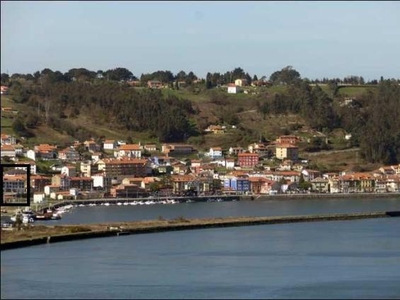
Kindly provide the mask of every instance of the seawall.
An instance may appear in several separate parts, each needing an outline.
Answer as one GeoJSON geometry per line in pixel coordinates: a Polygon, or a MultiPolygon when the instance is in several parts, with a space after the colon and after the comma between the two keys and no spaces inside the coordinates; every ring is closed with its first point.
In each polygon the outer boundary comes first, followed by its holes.
{"type": "Polygon", "coordinates": [[[228,227],[261,225],[290,223],[303,222],[330,221],[366,219],[373,218],[400,217],[400,211],[391,211],[389,212],[355,213],[349,214],[312,215],[296,216],[260,217],[224,218],[214,219],[172,220],[160,225],[159,222],[153,221],[157,225],[152,225],[152,222],[147,222],[146,225],[139,225],[141,222],[135,222],[115,224],[111,227],[101,230],[96,229],[100,224],[84,226],[92,231],[75,233],[61,234],[57,234],[49,236],[44,236],[16,241],[1,243],[1,251],[42,244],[93,238],[117,236],[122,235],[160,232],[199,229],[228,227]]]}

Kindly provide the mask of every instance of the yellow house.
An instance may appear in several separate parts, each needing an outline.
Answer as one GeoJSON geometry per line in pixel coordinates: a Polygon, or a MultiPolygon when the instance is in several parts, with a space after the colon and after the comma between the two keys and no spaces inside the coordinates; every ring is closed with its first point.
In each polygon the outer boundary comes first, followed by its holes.
{"type": "Polygon", "coordinates": [[[248,84],[247,79],[236,79],[235,81],[235,85],[237,86],[244,87],[242,86],[247,86],[248,84]]]}
{"type": "Polygon", "coordinates": [[[276,157],[279,159],[289,159],[293,161],[297,161],[298,159],[298,147],[290,144],[277,144],[276,147],[276,157]]]}

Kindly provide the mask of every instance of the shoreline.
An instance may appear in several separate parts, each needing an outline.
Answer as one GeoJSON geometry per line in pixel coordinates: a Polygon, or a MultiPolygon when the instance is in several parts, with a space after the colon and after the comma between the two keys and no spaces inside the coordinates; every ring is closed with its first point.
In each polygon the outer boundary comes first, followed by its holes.
{"type": "MultiPolygon", "coordinates": [[[[287,194],[265,195],[246,195],[224,196],[224,195],[205,197],[186,197],[183,199],[189,199],[195,202],[208,202],[204,199],[211,198],[228,198],[224,202],[232,201],[232,199],[236,199],[239,201],[257,201],[280,200],[284,199],[287,200],[306,200],[343,199],[354,198],[355,200],[367,198],[369,199],[374,198],[398,198],[400,201],[400,193],[336,193],[332,194],[328,193],[324,194],[313,193],[309,194],[287,194]]],[[[104,203],[109,202],[115,204],[119,202],[142,201],[151,200],[147,198],[95,198],[91,199],[65,200],[45,206],[46,207],[55,208],[69,204],[75,204],[104,203]]],[[[2,209],[0,216],[3,217],[10,217],[15,214],[16,208],[12,207],[9,210],[6,205],[2,209]],[[8,212],[3,212],[4,209],[8,212]]],[[[175,199],[181,200],[184,198],[175,197],[175,199]]],[[[36,204],[31,204],[32,209],[36,204]]]]}
{"type": "Polygon", "coordinates": [[[267,217],[249,217],[227,218],[199,219],[191,219],[179,218],[171,220],[160,220],[95,224],[85,225],[43,226],[38,227],[42,232],[34,232],[35,230],[10,231],[2,230],[1,251],[43,244],[92,238],[107,237],[125,235],[149,233],[173,231],[213,228],[279,224],[306,222],[329,221],[338,221],[377,218],[400,217],[400,211],[394,211],[390,212],[381,212],[342,214],[314,215],[267,217]]]}

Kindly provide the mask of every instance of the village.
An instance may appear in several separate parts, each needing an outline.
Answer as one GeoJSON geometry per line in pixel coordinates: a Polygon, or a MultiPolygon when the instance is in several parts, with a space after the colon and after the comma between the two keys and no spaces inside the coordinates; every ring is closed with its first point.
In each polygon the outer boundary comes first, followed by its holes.
{"type": "MultiPolygon", "coordinates": [[[[268,143],[254,142],[246,148],[234,147],[227,149],[212,147],[206,152],[200,153],[190,144],[161,144],[160,148],[155,144],[128,143],[121,141],[104,139],[100,144],[94,140],[78,141],[68,147],[60,149],[57,145],[43,144],[35,145],[33,149],[26,148],[11,135],[1,134],[1,158],[11,163],[2,165],[3,185],[3,203],[13,203],[18,195],[26,195],[28,190],[32,203],[45,203],[50,200],[62,200],[108,198],[122,198],[227,195],[263,195],[313,193],[317,194],[374,193],[400,193],[400,165],[384,166],[370,172],[352,172],[326,173],[308,168],[308,161],[299,159],[298,135],[284,135],[268,143]],[[37,162],[52,162],[46,173],[38,172],[37,162]],[[271,154],[277,166],[273,167],[263,164],[264,160],[271,160],[271,154]],[[16,168],[5,169],[13,164],[16,168]]],[[[215,134],[224,130],[223,126],[214,125],[206,129],[215,134]]]]}

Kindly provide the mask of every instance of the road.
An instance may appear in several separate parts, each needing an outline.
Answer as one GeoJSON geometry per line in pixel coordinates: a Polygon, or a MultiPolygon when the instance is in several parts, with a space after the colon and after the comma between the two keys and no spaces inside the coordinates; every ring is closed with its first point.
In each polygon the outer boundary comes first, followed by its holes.
{"type": "Polygon", "coordinates": [[[322,151],[316,152],[308,152],[303,155],[305,156],[311,156],[324,155],[333,154],[349,152],[355,152],[360,150],[360,148],[349,148],[351,149],[337,150],[322,151]]]}

